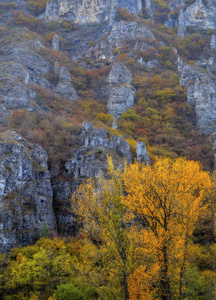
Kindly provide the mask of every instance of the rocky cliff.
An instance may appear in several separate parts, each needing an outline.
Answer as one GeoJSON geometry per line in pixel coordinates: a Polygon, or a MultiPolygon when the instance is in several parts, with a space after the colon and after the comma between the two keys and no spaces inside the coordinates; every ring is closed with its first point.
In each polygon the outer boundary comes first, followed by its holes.
{"type": "Polygon", "coordinates": [[[214,1],[207,1],[203,2],[202,0],[196,0],[193,4],[188,7],[187,7],[185,11],[181,10],[178,21],[178,35],[183,37],[186,33],[188,28],[192,28],[197,31],[207,30],[208,29],[213,29],[213,31],[216,27],[216,5],[214,1]]]}
{"type": "MultiPolygon", "coordinates": [[[[107,172],[107,156],[111,156],[115,165],[122,166],[124,165],[124,158],[128,163],[132,162],[132,154],[128,143],[119,136],[114,136],[103,130],[94,128],[92,124],[84,121],[82,129],[77,133],[77,143],[79,144],[79,148],[73,152],[72,157],[65,165],[64,176],[58,176],[53,179],[54,205],[54,209],[57,222],[58,230],[61,234],[73,234],[77,231],[76,223],[76,219],[73,213],[73,208],[71,207],[70,198],[71,194],[82,181],[91,177],[95,177],[107,172]]],[[[144,163],[150,164],[150,160],[146,148],[145,143],[138,143],[137,150],[137,159],[144,163]]]]}
{"type": "MultiPolygon", "coordinates": [[[[211,76],[203,72],[203,70],[195,66],[184,65],[180,80],[181,85],[188,87],[187,96],[187,101],[190,106],[194,109],[195,113],[195,120],[197,128],[205,134],[211,133],[213,140],[215,140],[216,122],[216,89],[215,80],[214,76],[211,76]]],[[[214,145],[214,147],[214,153],[216,150],[214,145]]]]}
{"type": "Polygon", "coordinates": [[[142,7],[142,0],[101,0],[96,2],[94,1],[89,1],[83,0],[85,1],[73,0],[62,0],[60,1],[56,0],[54,1],[49,1],[46,6],[45,19],[47,21],[53,20],[58,21],[64,19],[72,21],[83,24],[88,23],[97,23],[104,22],[113,23],[115,19],[116,11],[118,7],[126,8],[127,9],[135,14],[138,14],[142,7]]]}
{"type": "Polygon", "coordinates": [[[108,113],[112,115],[114,118],[113,128],[117,128],[116,120],[118,120],[122,114],[128,110],[128,109],[134,105],[135,97],[135,89],[130,85],[132,80],[132,76],[130,72],[126,67],[124,64],[122,64],[116,63],[112,68],[110,73],[107,79],[108,85],[109,83],[108,92],[109,96],[108,100],[107,109],[108,113]]]}
{"type": "Polygon", "coordinates": [[[25,246],[29,244],[33,244],[39,237],[45,223],[50,230],[54,230],[56,226],[55,217],[53,212],[52,203],[53,193],[51,185],[50,176],[47,165],[47,153],[39,146],[28,143],[23,137],[13,132],[8,131],[0,134],[0,248],[0,252],[4,252],[12,248],[20,246],[25,246]]]}
{"type": "MultiPolygon", "coordinates": [[[[45,225],[51,231],[57,229],[59,233],[69,235],[77,233],[76,221],[70,201],[71,194],[83,180],[92,177],[99,176],[107,171],[107,155],[112,157],[114,164],[123,166],[124,159],[131,163],[132,155],[128,143],[119,136],[109,135],[105,130],[99,129],[95,129],[91,123],[84,122],[82,128],[77,135],[77,143],[80,147],[75,151],[73,151],[72,158],[65,164],[64,173],[51,179],[47,164],[47,154],[40,146],[29,143],[20,135],[12,131],[8,131],[0,134],[0,233],[0,252],[5,252],[15,247],[33,244],[41,235],[41,231],[45,225]]],[[[150,162],[144,143],[139,143],[137,147],[137,158],[142,162],[149,164],[150,162]]]]}

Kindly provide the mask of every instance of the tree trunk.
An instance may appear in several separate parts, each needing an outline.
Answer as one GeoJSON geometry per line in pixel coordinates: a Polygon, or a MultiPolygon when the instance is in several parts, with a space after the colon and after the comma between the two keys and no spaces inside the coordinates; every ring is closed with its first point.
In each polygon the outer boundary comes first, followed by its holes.
{"type": "Polygon", "coordinates": [[[183,255],[182,263],[180,272],[179,287],[179,292],[177,300],[183,299],[182,298],[182,283],[183,277],[185,270],[185,266],[187,251],[188,240],[188,236],[186,236],[186,238],[184,246],[185,247],[183,255]]]}
{"type": "Polygon", "coordinates": [[[124,250],[122,250],[122,254],[123,270],[123,278],[124,294],[124,298],[125,300],[129,300],[128,286],[127,279],[127,270],[126,259],[126,255],[124,250]]]}
{"type": "Polygon", "coordinates": [[[171,293],[169,280],[168,271],[168,263],[167,252],[167,248],[165,245],[163,248],[163,258],[162,265],[161,278],[160,283],[161,299],[164,300],[171,300],[171,293]]]}

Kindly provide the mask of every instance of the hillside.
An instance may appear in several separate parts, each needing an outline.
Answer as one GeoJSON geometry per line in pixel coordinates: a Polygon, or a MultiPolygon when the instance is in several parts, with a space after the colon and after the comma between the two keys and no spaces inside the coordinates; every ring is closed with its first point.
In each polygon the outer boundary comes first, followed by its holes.
{"type": "MultiPolygon", "coordinates": [[[[125,160],[130,164],[137,161],[153,166],[162,158],[175,160],[180,158],[200,162],[203,170],[213,174],[215,168],[216,138],[216,3],[210,0],[169,0],[102,0],[98,1],[62,0],[0,0],[0,253],[8,253],[12,249],[36,244],[34,254],[39,253],[40,243],[49,248],[45,242],[38,240],[45,229],[56,239],[49,243],[58,243],[67,248],[66,253],[70,253],[70,242],[60,238],[64,236],[74,238],[82,251],[86,247],[94,247],[94,238],[91,246],[83,239],[78,239],[80,226],[75,208],[71,202],[71,196],[86,179],[97,178],[107,173],[107,156],[111,157],[115,167],[122,171],[125,160]]],[[[202,216],[198,227],[194,228],[194,240],[204,248],[198,251],[208,253],[211,262],[214,251],[214,212],[207,211],[202,216]]],[[[8,288],[0,270],[0,291],[5,299],[25,299],[8,297],[18,294],[18,284],[8,288]]],[[[215,299],[212,284],[206,292],[200,292],[203,297],[193,296],[180,299],[215,299]]],[[[72,282],[59,279],[42,298],[41,291],[35,294],[40,299],[49,299],[58,284],[72,282]]],[[[210,270],[206,265],[202,268],[195,263],[196,276],[208,276],[198,272],[210,270]]],[[[91,299],[121,299],[111,295],[107,298],[97,290],[97,297],[91,299]]],[[[6,262],[2,257],[2,272],[6,265],[10,265],[10,259],[6,262]]],[[[29,299],[34,294],[24,291],[25,297],[29,299]]],[[[19,250],[12,250],[11,255],[17,256],[19,250]]],[[[115,287],[119,298],[122,289],[115,287]]],[[[169,299],[158,295],[154,299],[169,299]]],[[[137,298],[132,299],[153,299],[149,298],[137,298]]]]}

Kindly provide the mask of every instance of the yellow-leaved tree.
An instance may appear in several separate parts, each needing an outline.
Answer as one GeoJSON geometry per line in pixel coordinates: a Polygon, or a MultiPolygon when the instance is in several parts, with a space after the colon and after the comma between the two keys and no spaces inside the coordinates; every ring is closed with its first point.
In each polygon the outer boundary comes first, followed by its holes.
{"type": "Polygon", "coordinates": [[[199,217],[206,208],[209,195],[214,191],[214,185],[209,174],[201,169],[201,165],[197,162],[187,160],[182,157],[174,161],[167,159],[160,159],[152,166],[146,166],[137,162],[128,166],[125,170],[123,175],[124,189],[127,196],[122,196],[121,201],[123,205],[127,207],[127,221],[134,220],[134,229],[137,228],[136,234],[140,242],[140,247],[137,249],[142,257],[142,263],[129,278],[129,289],[130,299],[149,299],[153,296],[163,300],[178,299],[182,299],[182,279],[187,268],[188,258],[188,253],[193,232],[198,222],[199,217]],[[152,294],[153,286],[155,289],[155,295],[152,294]]]}
{"type": "Polygon", "coordinates": [[[133,228],[124,223],[125,208],[121,201],[123,194],[122,171],[120,168],[115,169],[110,158],[108,158],[108,173],[106,177],[102,176],[95,179],[91,179],[77,187],[76,193],[72,197],[72,206],[81,224],[83,232],[93,241],[92,247],[90,243],[86,257],[85,266],[77,266],[77,269],[81,270],[84,275],[85,272],[90,284],[97,286],[97,290],[102,299],[129,299],[128,286],[128,276],[134,269],[134,252],[136,241],[133,232],[133,228]]]}

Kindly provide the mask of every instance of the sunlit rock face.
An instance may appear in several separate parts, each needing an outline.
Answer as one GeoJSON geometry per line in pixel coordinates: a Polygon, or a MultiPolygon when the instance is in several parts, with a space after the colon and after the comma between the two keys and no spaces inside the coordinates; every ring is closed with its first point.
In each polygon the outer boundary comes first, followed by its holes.
{"type": "Polygon", "coordinates": [[[74,22],[83,24],[88,23],[95,23],[106,22],[113,23],[116,15],[116,11],[118,7],[126,8],[133,13],[136,14],[142,9],[142,0],[102,0],[94,1],[82,0],[84,1],[76,0],[55,0],[47,3],[46,8],[45,16],[45,20],[48,21],[54,20],[57,21],[63,19],[69,20],[74,22]]]}

